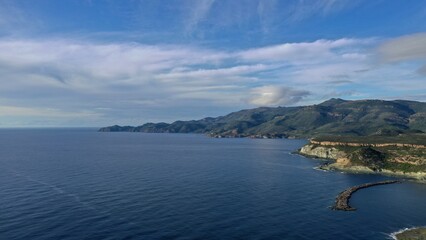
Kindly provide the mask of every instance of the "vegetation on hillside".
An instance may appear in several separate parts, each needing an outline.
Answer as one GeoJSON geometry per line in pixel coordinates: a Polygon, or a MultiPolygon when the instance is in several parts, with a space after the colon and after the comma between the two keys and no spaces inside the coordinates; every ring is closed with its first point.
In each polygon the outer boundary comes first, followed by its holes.
{"type": "MultiPolygon", "coordinates": [[[[294,107],[278,107],[274,108],[264,107],[239,111],[215,118],[205,118],[200,120],[184,121],[177,121],[170,124],[166,123],[148,123],[137,127],[127,126],[114,126],[102,128],[99,130],[114,132],[118,131],[164,133],[203,133],[218,137],[292,137],[349,136],[369,136],[369,139],[376,139],[381,141],[381,136],[397,136],[403,134],[410,134],[410,136],[422,136],[426,131],[426,103],[400,100],[393,101],[371,100],[348,101],[340,99],[331,99],[317,105],[294,107]]],[[[415,138],[399,139],[404,142],[415,138]]]]}
{"type": "Polygon", "coordinates": [[[422,228],[416,228],[407,230],[396,234],[395,236],[397,240],[419,240],[426,239],[426,228],[424,227],[420,227],[422,228]]]}
{"type": "MultiPolygon", "coordinates": [[[[338,145],[332,147],[344,153],[349,161],[349,166],[362,166],[367,167],[373,171],[378,172],[385,170],[389,170],[395,172],[413,173],[418,172],[426,172],[426,148],[401,147],[395,146],[378,147],[366,146],[360,147],[356,146],[338,145]]],[[[316,147],[325,147],[320,145],[313,144],[312,150],[316,147]]],[[[326,147],[331,148],[331,145],[326,147]]]]}
{"type": "Polygon", "coordinates": [[[318,136],[313,138],[313,140],[320,141],[326,141],[346,143],[354,143],[379,144],[390,143],[413,144],[426,145],[426,134],[422,133],[405,133],[407,134],[389,135],[376,135],[362,136],[328,135],[324,135],[318,136]]]}

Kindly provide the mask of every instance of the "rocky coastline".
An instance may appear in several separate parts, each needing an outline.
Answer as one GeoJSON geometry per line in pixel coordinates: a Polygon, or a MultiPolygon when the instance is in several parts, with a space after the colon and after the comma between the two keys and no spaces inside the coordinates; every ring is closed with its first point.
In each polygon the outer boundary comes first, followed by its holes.
{"type": "Polygon", "coordinates": [[[321,142],[310,139],[310,142],[301,148],[298,153],[307,157],[325,159],[331,160],[318,168],[324,170],[334,170],[355,173],[366,173],[387,175],[426,181],[426,148],[422,148],[425,145],[411,146],[412,144],[401,145],[392,143],[378,144],[348,144],[340,142],[321,142]]]}
{"type": "Polygon", "coordinates": [[[390,147],[388,146],[401,147],[420,148],[426,148],[426,145],[418,144],[395,143],[364,143],[344,142],[338,142],[326,141],[322,141],[310,140],[310,144],[315,144],[323,146],[343,146],[362,147],[369,147],[367,146],[376,147],[390,147]]]}
{"type": "Polygon", "coordinates": [[[391,238],[395,240],[417,240],[426,239],[426,227],[416,227],[412,228],[406,228],[399,231],[395,232],[390,235],[391,238]]]}

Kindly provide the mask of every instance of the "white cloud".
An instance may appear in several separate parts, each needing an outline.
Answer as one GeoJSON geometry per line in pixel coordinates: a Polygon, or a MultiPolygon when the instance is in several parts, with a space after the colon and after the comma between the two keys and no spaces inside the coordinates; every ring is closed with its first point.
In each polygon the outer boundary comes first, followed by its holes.
{"type": "Polygon", "coordinates": [[[318,0],[314,1],[304,0],[299,0],[294,4],[290,5],[289,10],[287,14],[287,18],[291,21],[300,21],[311,17],[320,15],[321,16],[326,16],[331,14],[349,9],[355,7],[363,1],[355,0],[318,0]]]}
{"type": "MultiPolygon", "coordinates": [[[[60,39],[58,40],[6,40],[0,41],[0,68],[7,69],[11,72],[16,72],[20,75],[28,74],[41,75],[51,79],[56,79],[65,84],[70,88],[91,90],[105,87],[109,84],[141,84],[151,82],[156,75],[180,66],[189,66],[193,64],[213,64],[225,57],[221,53],[208,50],[177,46],[153,46],[127,43],[121,44],[102,44],[75,42],[60,39]]],[[[30,83],[37,80],[33,78],[24,80],[30,83]]]]}
{"type": "Polygon", "coordinates": [[[416,72],[421,75],[426,75],[426,33],[418,33],[416,34],[407,35],[388,40],[379,46],[378,50],[379,56],[381,61],[387,63],[402,63],[413,62],[418,66],[416,72]]]}
{"type": "Polygon", "coordinates": [[[426,65],[424,65],[416,71],[419,72],[417,73],[424,75],[426,75],[426,65]]]}
{"type": "Polygon", "coordinates": [[[426,33],[418,33],[416,34],[403,36],[397,38],[391,39],[384,43],[379,47],[379,53],[382,60],[388,62],[396,62],[410,60],[417,60],[419,59],[426,60],[426,33]]]}
{"type": "MultiPolygon", "coordinates": [[[[154,99],[168,99],[172,105],[174,98],[190,99],[200,95],[211,96],[218,98],[234,98],[234,102],[244,102],[242,98],[253,86],[289,83],[302,83],[329,81],[329,76],[351,72],[366,67],[361,64],[364,54],[361,49],[369,40],[343,38],[335,40],[319,40],[312,42],[290,43],[235,52],[185,46],[163,45],[148,45],[133,43],[102,43],[77,41],[61,39],[31,40],[0,39],[0,71],[3,77],[1,93],[11,96],[13,92],[28,92],[27,96],[33,96],[30,92],[36,90],[56,98],[66,97],[70,98],[78,94],[80,98],[91,99],[123,98],[133,102],[143,102],[154,99]],[[232,87],[234,92],[216,90],[232,87]]],[[[106,106],[95,106],[101,108],[106,106]]]]}
{"type": "Polygon", "coordinates": [[[221,78],[235,76],[242,76],[247,74],[259,72],[273,68],[273,66],[269,65],[259,64],[254,65],[242,65],[231,67],[226,68],[206,69],[200,69],[185,71],[171,71],[173,72],[158,75],[157,78],[162,79],[176,80],[177,79],[187,79],[191,78],[200,81],[201,79],[208,80],[212,79],[216,81],[221,78]]]}
{"type": "Polygon", "coordinates": [[[263,33],[267,33],[270,31],[269,30],[276,20],[277,14],[278,8],[279,10],[278,3],[280,3],[276,0],[270,0],[266,1],[259,1],[257,7],[257,12],[259,19],[260,25],[263,32],[263,33]]]}
{"type": "Polygon", "coordinates": [[[199,23],[201,21],[206,18],[212,5],[214,4],[215,0],[196,0],[194,1],[190,1],[189,4],[189,15],[185,20],[185,29],[186,33],[191,33],[195,30],[199,23]]]}
{"type": "Polygon", "coordinates": [[[58,109],[46,108],[29,107],[7,106],[0,106],[0,117],[22,116],[26,117],[30,117],[63,118],[72,118],[76,119],[81,118],[96,117],[100,117],[101,114],[95,112],[89,111],[78,111],[74,112],[68,111],[63,111],[58,109]]]}
{"type": "Polygon", "coordinates": [[[362,89],[387,86],[389,91],[395,91],[390,86],[397,86],[397,79],[405,79],[408,87],[412,83],[417,84],[423,80],[406,75],[413,71],[402,66],[387,68],[386,65],[376,66],[372,63],[374,52],[368,50],[377,43],[375,39],[350,39],[346,38],[331,40],[322,39],[311,42],[287,43],[237,51],[229,51],[189,46],[171,45],[150,45],[126,42],[103,43],[68,39],[0,39],[0,85],[1,107],[0,112],[15,116],[47,116],[53,119],[61,119],[55,116],[90,118],[97,117],[101,121],[110,122],[118,117],[143,122],[165,116],[175,120],[174,112],[192,115],[203,115],[199,113],[193,113],[195,107],[201,112],[204,105],[210,108],[235,110],[255,106],[268,106],[302,104],[337,93],[348,93],[347,87],[359,85],[363,88],[353,91],[362,93],[362,89]],[[367,73],[359,69],[370,69],[367,73]]]}
{"type": "Polygon", "coordinates": [[[254,88],[251,92],[251,96],[249,99],[249,103],[259,106],[270,106],[287,105],[291,105],[296,103],[302,100],[302,99],[310,94],[308,91],[302,90],[297,90],[292,88],[281,86],[261,86],[263,87],[254,88]]]}
{"type": "Polygon", "coordinates": [[[349,48],[349,52],[339,53],[334,52],[334,51],[353,46],[357,46],[366,44],[370,44],[374,40],[364,39],[350,39],[342,38],[344,39],[332,40],[327,40],[323,39],[312,42],[291,43],[287,43],[244,51],[240,52],[239,55],[242,59],[248,60],[279,61],[321,61],[326,58],[343,57],[348,58],[356,56],[358,52],[351,53],[349,48]]]}
{"type": "Polygon", "coordinates": [[[293,24],[316,16],[325,17],[329,15],[347,10],[357,6],[364,0],[317,0],[313,1],[303,0],[284,1],[270,0],[241,0],[225,1],[203,0],[185,1],[183,10],[184,34],[188,35],[194,33],[197,29],[201,32],[212,31],[220,31],[226,28],[238,27],[239,28],[246,28],[251,23],[257,22],[263,33],[268,33],[278,25],[287,24],[293,24]]]}
{"type": "Polygon", "coordinates": [[[291,73],[293,79],[300,83],[313,84],[322,84],[331,80],[335,80],[336,76],[347,76],[345,80],[349,80],[353,77],[355,77],[355,73],[356,69],[360,69],[369,65],[365,62],[347,61],[346,62],[334,63],[329,64],[325,63],[318,64],[313,66],[307,65],[303,65],[294,69],[291,73]]]}

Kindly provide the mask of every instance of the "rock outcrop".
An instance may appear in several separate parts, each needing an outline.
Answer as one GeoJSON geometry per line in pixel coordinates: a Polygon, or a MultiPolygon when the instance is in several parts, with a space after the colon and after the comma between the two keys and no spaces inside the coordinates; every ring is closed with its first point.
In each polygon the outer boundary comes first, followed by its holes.
{"type": "Polygon", "coordinates": [[[312,157],[328,159],[336,160],[340,158],[344,158],[348,155],[343,151],[339,150],[338,149],[334,147],[324,146],[319,146],[315,144],[308,144],[304,146],[298,151],[303,155],[304,155],[312,157]]]}

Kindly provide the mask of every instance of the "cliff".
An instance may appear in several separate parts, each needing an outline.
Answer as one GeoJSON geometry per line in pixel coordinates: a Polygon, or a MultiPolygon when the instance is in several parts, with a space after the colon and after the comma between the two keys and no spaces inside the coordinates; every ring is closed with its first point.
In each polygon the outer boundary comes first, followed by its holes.
{"type": "Polygon", "coordinates": [[[320,142],[312,139],[311,142],[300,149],[299,153],[303,155],[317,158],[321,158],[334,160],[332,163],[324,165],[320,168],[328,170],[336,170],[353,172],[378,173],[393,175],[426,180],[426,149],[424,145],[397,144],[393,143],[383,144],[353,144],[342,142],[320,142]]]}
{"type": "Polygon", "coordinates": [[[334,147],[330,146],[323,146],[315,144],[308,144],[304,146],[298,151],[303,155],[319,158],[336,160],[342,158],[346,157],[346,153],[334,147]]]}
{"type": "Polygon", "coordinates": [[[426,148],[426,145],[417,144],[401,143],[360,143],[344,142],[340,142],[322,141],[310,140],[311,144],[314,144],[324,146],[343,146],[362,147],[369,147],[367,146],[374,147],[400,147],[419,148],[426,148]]]}

